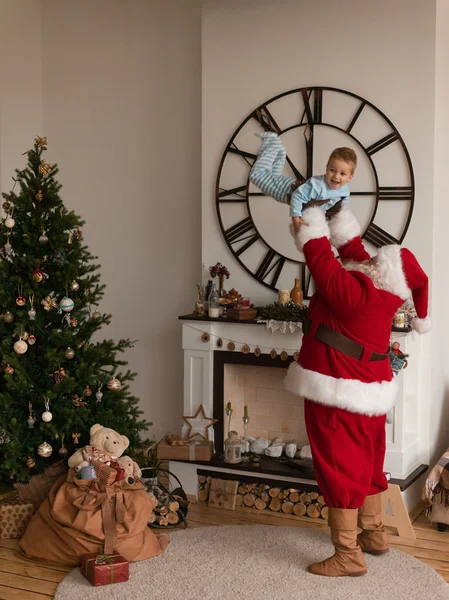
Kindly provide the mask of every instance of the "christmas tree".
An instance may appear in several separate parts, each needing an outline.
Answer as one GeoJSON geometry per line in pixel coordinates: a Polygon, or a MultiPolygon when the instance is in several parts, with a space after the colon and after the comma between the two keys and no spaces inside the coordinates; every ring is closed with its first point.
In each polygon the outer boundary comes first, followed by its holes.
{"type": "Polygon", "coordinates": [[[0,479],[27,481],[33,474],[43,471],[50,462],[69,456],[76,447],[88,444],[90,427],[96,423],[113,428],[130,439],[130,454],[139,447],[139,434],[151,424],[140,418],[139,401],[130,394],[128,384],[136,375],[128,370],[121,372],[127,363],[116,356],[132,345],[130,340],[92,342],[92,337],[102,326],[110,323],[111,315],[100,313],[96,308],[104,295],[105,286],[100,283],[99,267],[83,242],[81,226],[85,223],[74,212],[66,209],[60,197],[61,184],[55,179],[58,172],[57,166],[46,162],[42,155],[47,148],[47,138],[36,137],[33,149],[27,151],[27,168],[15,172],[13,190],[3,196],[3,208],[6,214],[0,225],[0,424],[0,479]]]}

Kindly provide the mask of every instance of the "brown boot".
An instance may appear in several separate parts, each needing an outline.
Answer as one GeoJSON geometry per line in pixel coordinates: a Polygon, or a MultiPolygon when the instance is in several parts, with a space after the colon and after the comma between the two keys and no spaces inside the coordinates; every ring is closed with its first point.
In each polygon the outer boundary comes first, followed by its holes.
{"type": "Polygon", "coordinates": [[[329,507],[328,523],[331,530],[331,539],[335,549],[335,554],[331,557],[321,562],[312,564],[308,568],[308,572],[319,575],[335,577],[350,576],[360,576],[368,573],[362,552],[357,542],[357,509],[340,509],[329,507]]]}
{"type": "Polygon", "coordinates": [[[375,495],[367,496],[363,505],[358,512],[358,526],[362,529],[362,533],[358,535],[357,539],[362,551],[377,555],[383,554],[389,551],[387,534],[382,523],[382,516],[381,495],[379,493],[375,495]]]}

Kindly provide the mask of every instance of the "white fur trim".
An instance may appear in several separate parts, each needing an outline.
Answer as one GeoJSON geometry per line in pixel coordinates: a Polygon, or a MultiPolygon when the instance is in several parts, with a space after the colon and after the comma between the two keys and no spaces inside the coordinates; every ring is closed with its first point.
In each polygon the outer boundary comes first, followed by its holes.
{"type": "Polygon", "coordinates": [[[343,207],[338,214],[329,221],[330,235],[330,241],[332,245],[338,249],[356,237],[360,236],[361,230],[358,222],[354,215],[348,207],[343,207]]]}
{"type": "Polygon", "coordinates": [[[431,320],[429,316],[424,317],[426,318],[421,318],[417,317],[413,318],[411,322],[412,329],[416,331],[417,333],[422,334],[427,332],[431,329],[432,323],[431,325],[431,320]]]}
{"type": "Polygon", "coordinates": [[[401,249],[399,245],[388,245],[380,248],[377,256],[375,260],[377,266],[380,274],[384,289],[392,293],[405,300],[411,297],[411,291],[408,286],[405,274],[402,266],[401,249]]]}
{"type": "Polygon", "coordinates": [[[298,234],[296,234],[295,241],[297,247],[301,252],[304,245],[309,241],[313,239],[318,239],[324,237],[329,238],[330,233],[328,225],[326,221],[325,212],[319,207],[312,207],[305,210],[302,216],[303,219],[308,225],[301,225],[301,227],[298,234]]]}
{"type": "Polygon", "coordinates": [[[371,416],[387,414],[395,402],[397,388],[395,380],[381,382],[365,383],[358,380],[350,379],[336,378],[305,369],[295,362],[289,366],[284,382],[284,387],[290,392],[326,405],[337,407],[352,412],[371,416]]]}

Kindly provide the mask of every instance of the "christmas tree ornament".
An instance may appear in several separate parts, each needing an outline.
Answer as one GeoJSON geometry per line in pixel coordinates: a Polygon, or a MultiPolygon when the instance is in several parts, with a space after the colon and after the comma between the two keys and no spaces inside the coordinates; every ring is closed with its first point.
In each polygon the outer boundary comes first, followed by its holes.
{"type": "Polygon", "coordinates": [[[101,318],[101,313],[97,310],[95,310],[92,315],[93,320],[94,319],[98,319],[101,318]]]}
{"type": "Polygon", "coordinates": [[[27,418],[27,422],[29,429],[33,429],[35,422],[32,411],[32,404],[30,400],[29,402],[29,417],[27,418]]]}
{"type": "Polygon", "coordinates": [[[34,140],[37,146],[43,150],[47,150],[47,146],[48,142],[47,143],[47,138],[45,135],[44,137],[36,136],[36,137],[34,140]]]}
{"type": "Polygon", "coordinates": [[[70,324],[72,327],[76,327],[78,324],[78,320],[74,317],[70,319],[70,324]]]}
{"type": "Polygon", "coordinates": [[[42,244],[46,244],[48,242],[48,238],[44,231],[39,238],[39,242],[42,244]]]}
{"type": "Polygon", "coordinates": [[[75,351],[70,347],[68,347],[65,351],[65,357],[68,359],[73,359],[75,355],[75,351]]]}
{"type": "Polygon", "coordinates": [[[59,368],[58,370],[53,373],[54,378],[56,383],[58,384],[62,382],[65,377],[67,377],[67,375],[64,368],[59,368]]]}
{"type": "Polygon", "coordinates": [[[76,394],[75,393],[72,397],[72,404],[77,407],[82,407],[87,406],[87,402],[76,394]]]}
{"type": "Polygon", "coordinates": [[[42,159],[39,166],[39,173],[44,176],[48,176],[51,171],[52,167],[53,166],[49,163],[48,163],[43,159],[42,159]]]}
{"type": "Polygon", "coordinates": [[[103,397],[103,393],[101,391],[101,386],[100,386],[97,391],[96,394],[96,402],[99,403],[101,402],[103,397]]]}
{"type": "Polygon", "coordinates": [[[4,369],[5,373],[10,375],[14,374],[14,368],[9,364],[7,364],[4,369]]]}
{"type": "Polygon", "coordinates": [[[14,227],[15,223],[14,219],[11,217],[9,217],[5,219],[4,223],[7,228],[11,229],[14,227]]]}
{"type": "Polygon", "coordinates": [[[242,351],[244,354],[248,354],[250,351],[250,346],[247,344],[246,344],[242,347],[242,351]]]}
{"type": "Polygon", "coordinates": [[[275,349],[272,349],[270,353],[270,357],[273,359],[275,359],[277,357],[277,353],[275,349]]]}
{"type": "Polygon", "coordinates": [[[86,397],[90,397],[92,395],[92,391],[89,385],[88,385],[84,388],[83,393],[83,395],[86,397]]]}
{"type": "Polygon", "coordinates": [[[50,413],[50,408],[49,399],[47,398],[45,398],[45,411],[41,416],[43,421],[45,422],[49,422],[52,420],[53,416],[51,412],[50,413]]]}
{"type": "Polygon", "coordinates": [[[286,361],[288,358],[288,353],[286,351],[282,351],[280,355],[280,357],[282,361],[286,361]]]}
{"type": "Polygon", "coordinates": [[[30,334],[27,341],[29,345],[33,345],[35,344],[37,339],[35,335],[31,334],[30,334]]]}
{"type": "Polygon", "coordinates": [[[69,312],[73,310],[74,306],[74,301],[66,296],[64,296],[60,302],[59,305],[60,309],[65,312],[69,312]]]}
{"type": "Polygon", "coordinates": [[[234,342],[230,341],[227,345],[227,346],[228,351],[232,351],[231,352],[235,350],[235,346],[234,342]]]}
{"type": "Polygon", "coordinates": [[[51,311],[52,309],[56,309],[58,306],[58,302],[57,297],[54,296],[54,292],[52,292],[41,301],[41,303],[46,311],[51,311]]]}
{"type": "Polygon", "coordinates": [[[21,307],[25,305],[26,303],[25,297],[23,296],[18,296],[16,299],[16,304],[21,307]]]}
{"type": "Polygon", "coordinates": [[[58,451],[59,456],[64,459],[66,458],[68,454],[68,450],[65,448],[64,444],[64,440],[65,434],[62,434],[61,439],[61,447],[58,451]]]}
{"type": "Polygon", "coordinates": [[[27,341],[29,337],[29,333],[26,331],[24,332],[23,332],[22,336],[21,336],[24,341],[27,341]]]}
{"type": "Polygon", "coordinates": [[[223,340],[220,338],[218,338],[216,342],[216,346],[219,348],[222,348],[223,346],[223,340]]]}
{"type": "Polygon", "coordinates": [[[254,353],[256,357],[260,357],[261,353],[261,349],[258,347],[257,346],[254,350],[254,353]]]}
{"type": "Polygon", "coordinates": [[[28,311],[28,315],[30,319],[31,320],[35,320],[36,316],[36,309],[35,311],[34,307],[30,307],[32,308],[28,311]]]}
{"type": "Polygon", "coordinates": [[[12,246],[9,241],[9,234],[7,240],[7,241],[4,246],[4,250],[7,255],[9,255],[12,251],[12,246]]]}
{"type": "Polygon", "coordinates": [[[73,280],[70,285],[71,292],[72,291],[78,291],[79,289],[79,283],[75,280],[73,280]]]}
{"type": "Polygon", "coordinates": [[[46,442],[43,442],[38,446],[37,451],[40,457],[46,458],[50,457],[53,451],[53,450],[50,444],[46,442]]]}
{"type": "Polygon", "coordinates": [[[204,332],[201,337],[202,342],[205,343],[209,342],[210,340],[210,335],[206,332],[204,332]]]}
{"type": "Polygon", "coordinates": [[[1,429],[0,432],[0,444],[7,444],[10,442],[10,438],[6,431],[3,429],[1,429]]]}
{"type": "Polygon", "coordinates": [[[27,458],[26,464],[28,468],[33,468],[35,465],[35,460],[30,457],[27,458]]]}
{"type": "Polygon", "coordinates": [[[25,341],[21,340],[19,340],[14,344],[13,348],[16,353],[20,355],[24,354],[26,353],[28,349],[28,345],[25,341]]]}
{"type": "Polygon", "coordinates": [[[32,277],[34,282],[39,283],[41,283],[44,279],[44,274],[42,270],[40,269],[36,269],[33,273],[32,277]]]}
{"type": "Polygon", "coordinates": [[[39,190],[35,197],[36,197],[36,200],[40,202],[41,201],[42,201],[44,197],[42,191],[43,190],[39,190]]]}
{"type": "Polygon", "coordinates": [[[79,432],[73,432],[72,435],[72,437],[74,445],[78,445],[79,444],[79,440],[81,435],[79,432]]]}
{"type": "Polygon", "coordinates": [[[3,208],[5,212],[9,212],[9,211],[11,207],[11,203],[7,200],[5,200],[2,205],[2,209],[3,208]]]}
{"type": "Polygon", "coordinates": [[[121,387],[121,383],[117,378],[113,377],[108,381],[107,386],[108,390],[111,391],[117,392],[120,391],[121,387]]]}
{"type": "Polygon", "coordinates": [[[10,323],[14,321],[14,316],[11,312],[7,311],[3,316],[4,320],[6,323],[10,323]]]}

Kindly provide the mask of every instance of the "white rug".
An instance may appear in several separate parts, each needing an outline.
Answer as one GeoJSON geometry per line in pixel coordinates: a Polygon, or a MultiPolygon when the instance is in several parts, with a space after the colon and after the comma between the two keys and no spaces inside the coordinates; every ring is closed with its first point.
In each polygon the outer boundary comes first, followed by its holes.
{"type": "Polygon", "coordinates": [[[67,575],[57,588],[55,600],[255,600],[424,600],[428,599],[449,600],[449,585],[431,569],[412,557],[397,550],[391,550],[388,554],[376,557],[365,554],[369,574],[356,578],[327,578],[309,574],[305,569],[310,562],[322,560],[332,553],[329,533],[308,529],[258,525],[195,528],[171,533],[171,542],[165,555],[130,565],[130,578],[128,582],[96,587],[91,586],[77,568],[67,575]]]}

